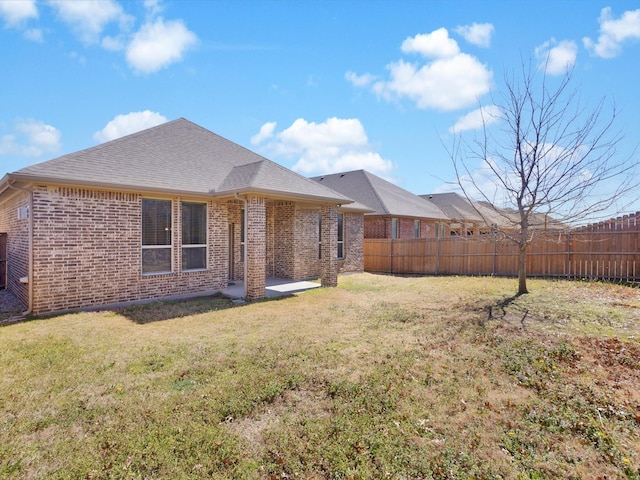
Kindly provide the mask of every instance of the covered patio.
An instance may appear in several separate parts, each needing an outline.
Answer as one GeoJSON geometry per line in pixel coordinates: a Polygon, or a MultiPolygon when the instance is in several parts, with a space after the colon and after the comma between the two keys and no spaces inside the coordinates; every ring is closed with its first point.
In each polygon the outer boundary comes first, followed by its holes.
{"type": "MultiPolygon", "coordinates": [[[[274,297],[288,295],[303,292],[311,289],[321,287],[320,281],[308,281],[310,280],[296,281],[288,279],[270,277],[266,278],[265,297],[274,297]]],[[[222,293],[234,299],[245,298],[245,286],[243,280],[237,280],[229,283],[229,285],[222,293]]]]}

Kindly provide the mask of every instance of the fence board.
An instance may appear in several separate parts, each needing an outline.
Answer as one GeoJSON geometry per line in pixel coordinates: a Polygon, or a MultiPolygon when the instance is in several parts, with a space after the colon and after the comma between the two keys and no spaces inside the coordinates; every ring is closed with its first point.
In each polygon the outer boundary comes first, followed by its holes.
{"type": "MultiPolygon", "coordinates": [[[[636,214],[618,222],[612,222],[593,229],[559,233],[539,237],[529,245],[527,252],[527,272],[529,276],[601,279],[634,282],[640,281],[640,229],[636,214]]],[[[434,239],[364,239],[364,271],[380,273],[409,274],[485,275],[508,276],[517,276],[518,248],[514,243],[488,235],[470,237],[449,237],[434,239]]]]}

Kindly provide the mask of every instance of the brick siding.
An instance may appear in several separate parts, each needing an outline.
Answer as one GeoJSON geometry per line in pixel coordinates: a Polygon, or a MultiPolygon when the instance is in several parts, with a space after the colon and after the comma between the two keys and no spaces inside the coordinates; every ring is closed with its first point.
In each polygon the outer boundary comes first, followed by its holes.
{"type": "MultiPolygon", "coordinates": [[[[207,201],[208,221],[208,265],[205,271],[181,272],[181,197],[173,197],[172,254],[172,273],[149,275],[141,274],[141,244],[142,198],[147,196],[142,194],[67,187],[37,186],[33,188],[33,243],[34,277],[29,279],[34,289],[33,312],[37,314],[147,299],[225,289],[231,269],[236,279],[243,279],[244,269],[241,252],[241,209],[245,207],[242,201],[207,201]],[[230,224],[233,226],[233,253],[229,251],[230,224]],[[233,260],[232,269],[228,268],[230,256],[233,260]]],[[[266,275],[296,280],[327,275],[328,284],[334,283],[338,271],[363,271],[364,260],[362,233],[365,227],[362,214],[345,214],[344,260],[335,261],[337,239],[331,243],[333,266],[326,265],[318,258],[319,208],[285,201],[269,201],[262,197],[249,197],[248,232],[258,242],[249,242],[250,299],[263,296],[266,275]]],[[[29,194],[20,191],[0,206],[0,231],[8,233],[8,287],[27,307],[29,287],[19,279],[28,275],[29,255],[29,219],[18,220],[18,208],[29,205],[29,194]]],[[[326,207],[328,221],[336,221],[336,207],[326,207]]]]}
{"type": "Polygon", "coordinates": [[[27,309],[29,301],[29,293],[28,284],[20,282],[20,278],[28,276],[29,270],[29,218],[21,219],[18,218],[18,208],[27,208],[29,205],[29,194],[25,192],[19,192],[8,201],[0,205],[0,231],[7,234],[7,289],[11,291],[27,309]]]}
{"type": "Polygon", "coordinates": [[[34,218],[34,279],[34,313],[39,313],[176,295],[217,290],[226,287],[228,254],[225,249],[227,226],[226,208],[208,202],[209,244],[207,271],[181,272],[181,255],[180,198],[173,197],[173,274],[141,275],[141,194],[56,187],[35,187],[33,212],[34,218]]]}

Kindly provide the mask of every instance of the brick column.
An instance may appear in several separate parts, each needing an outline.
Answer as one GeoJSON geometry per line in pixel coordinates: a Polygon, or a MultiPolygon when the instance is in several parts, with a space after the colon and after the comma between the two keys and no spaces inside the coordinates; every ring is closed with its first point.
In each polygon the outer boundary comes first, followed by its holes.
{"type": "Polygon", "coordinates": [[[321,208],[321,273],[321,283],[323,287],[333,287],[337,286],[337,274],[338,270],[337,261],[337,205],[323,205],[321,208]]]}
{"type": "Polygon", "coordinates": [[[245,276],[246,296],[249,299],[256,299],[265,297],[266,279],[266,203],[264,197],[254,196],[247,197],[246,210],[245,214],[247,223],[246,230],[246,278],[245,276]]]}

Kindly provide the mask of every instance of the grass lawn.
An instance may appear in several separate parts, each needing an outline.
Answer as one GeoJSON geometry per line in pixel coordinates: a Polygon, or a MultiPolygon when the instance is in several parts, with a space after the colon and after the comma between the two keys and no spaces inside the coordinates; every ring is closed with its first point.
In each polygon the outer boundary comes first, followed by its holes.
{"type": "Polygon", "coordinates": [[[240,305],[215,297],[185,302],[147,304],[115,311],[70,314],[0,327],[0,478],[112,478],[135,479],[241,478],[288,479],[436,479],[640,478],[640,289],[602,283],[529,280],[530,294],[514,299],[515,279],[447,277],[403,278],[365,274],[340,277],[339,288],[313,290],[297,296],[240,305]]]}

